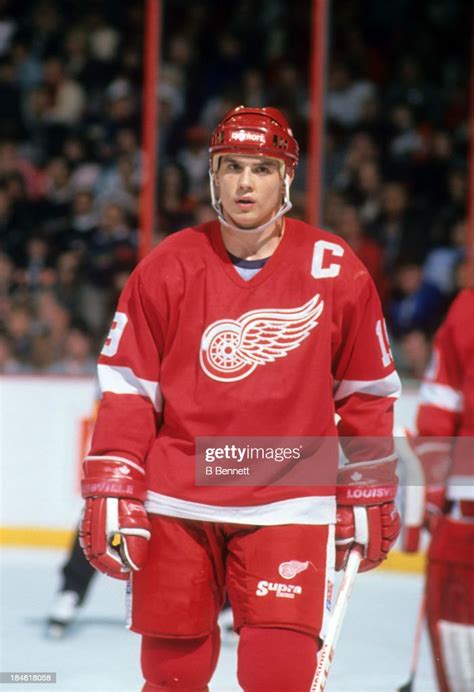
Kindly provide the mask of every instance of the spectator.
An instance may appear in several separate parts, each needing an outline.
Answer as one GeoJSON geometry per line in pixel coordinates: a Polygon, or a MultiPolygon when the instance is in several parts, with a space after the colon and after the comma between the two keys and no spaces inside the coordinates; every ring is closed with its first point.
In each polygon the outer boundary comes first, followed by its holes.
{"type": "Polygon", "coordinates": [[[424,263],[424,279],[436,287],[446,297],[453,297],[457,291],[456,278],[456,274],[457,268],[464,256],[465,248],[465,240],[467,228],[467,221],[461,220],[452,226],[448,240],[449,244],[436,247],[429,252],[424,263]]]}
{"type": "Polygon", "coordinates": [[[58,54],[59,52],[61,37],[61,22],[59,13],[55,4],[49,0],[43,0],[33,5],[33,10],[30,30],[31,40],[32,55],[42,58],[49,55],[58,54]]]}
{"type": "Polygon", "coordinates": [[[112,142],[121,128],[128,128],[137,131],[139,126],[137,116],[136,102],[131,84],[128,80],[120,77],[112,81],[106,88],[105,95],[104,113],[100,115],[100,126],[103,130],[105,140],[112,142]]]}
{"type": "Polygon", "coordinates": [[[189,194],[189,182],[185,168],[176,163],[170,162],[162,168],[160,175],[160,183],[158,192],[159,210],[159,226],[161,230],[169,233],[192,224],[193,219],[193,211],[196,205],[195,201],[189,194]]]}
{"type": "Polygon", "coordinates": [[[178,155],[177,160],[185,171],[189,182],[189,190],[192,197],[196,200],[202,200],[208,196],[208,170],[209,166],[208,141],[208,133],[205,128],[198,126],[194,126],[187,129],[185,133],[185,145],[178,155]]]}
{"type": "Polygon", "coordinates": [[[449,235],[451,227],[460,219],[465,218],[467,210],[467,179],[465,171],[461,168],[457,166],[453,166],[451,170],[447,173],[447,177],[445,191],[445,201],[437,208],[437,215],[433,223],[432,237],[434,242],[444,244],[449,243],[449,235]]]}
{"type": "Polygon", "coordinates": [[[372,239],[366,235],[362,227],[358,211],[355,206],[346,204],[341,210],[338,221],[337,232],[350,246],[366,267],[373,279],[381,300],[383,304],[386,300],[387,290],[387,283],[383,266],[383,252],[380,246],[372,239]]]}
{"type": "Polygon", "coordinates": [[[13,63],[10,59],[4,58],[0,58],[0,102],[2,105],[0,112],[0,132],[5,136],[20,138],[24,136],[25,127],[23,121],[22,97],[20,88],[15,80],[15,72],[13,63]]]}
{"type": "Polygon", "coordinates": [[[11,56],[15,73],[15,81],[19,86],[23,97],[31,89],[41,83],[42,71],[41,61],[31,52],[31,48],[25,36],[19,35],[14,38],[11,51],[11,56]]]}
{"type": "Polygon", "coordinates": [[[94,286],[105,288],[110,285],[110,281],[114,273],[120,269],[132,267],[136,261],[135,240],[133,232],[124,209],[113,201],[106,204],[102,212],[97,230],[94,234],[91,242],[88,263],[89,275],[94,286]]]}
{"type": "Polygon", "coordinates": [[[2,7],[1,10],[3,16],[0,17],[0,57],[6,54],[10,48],[11,42],[17,28],[17,23],[13,17],[9,15],[8,8],[2,7]]]}
{"type": "Polygon", "coordinates": [[[82,327],[73,325],[68,331],[65,338],[64,351],[64,357],[52,364],[48,369],[50,373],[73,375],[95,375],[96,371],[96,358],[93,352],[92,340],[90,334],[82,327]]]}
{"type": "Polygon", "coordinates": [[[348,195],[359,209],[360,217],[364,223],[371,223],[380,215],[382,202],[381,202],[383,182],[379,164],[375,159],[366,159],[361,162],[357,168],[354,182],[347,190],[348,195]]]}
{"type": "MultiPolygon", "coordinates": [[[[437,129],[429,137],[425,137],[423,156],[413,164],[411,176],[412,180],[411,185],[415,196],[422,199],[435,209],[437,217],[440,208],[449,200],[447,182],[449,171],[454,155],[454,143],[452,137],[448,132],[437,129]]],[[[442,238],[433,236],[433,240],[439,240],[442,238]]]]}
{"type": "Polygon", "coordinates": [[[24,234],[24,228],[26,232],[27,223],[22,224],[21,215],[15,214],[15,207],[5,184],[0,185],[0,251],[13,258],[18,258],[21,253],[21,247],[24,234]]]}
{"type": "Polygon", "coordinates": [[[0,297],[8,297],[13,293],[14,281],[15,266],[8,254],[0,252],[0,297]]]}
{"type": "Polygon", "coordinates": [[[13,357],[18,360],[21,364],[26,364],[31,360],[32,350],[32,338],[35,332],[35,326],[32,318],[33,316],[31,310],[25,305],[13,304],[6,320],[6,330],[11,340],[12,352],[13,357]]]}
{"type": "Polygon", "coordinates": [[[397,104],[403,104],[414,110],[415,117],[420,120],[430,120],[437,123],[439,119],[439,96],[434,88],[426,79],[420,61],[413,55],[405,54],[400,58],[397,70],[397,76],[387,87],[385,100],[389,109],[397,104]]]}
{"type": "Polygon", "coordinates": [[[274,71],[273,76],[272,84],[268,94],[269,103],[278,104],[293,122],[293,126],[296,130],[297,125],[306,115],[308,106],[304,87],[302,83],[301,73],[294,64],[288,61],[280,61],[277,65],[277,69],[274,71]]]}
{"type": "Polygon", "coordinates": [[[69,232],[66,244],[67,248],[79,250],[85,253],[90,245],[93,234],[98,224],[98,213],[94,201],[94,197],[92,192],[88,190],[79,190],[73,197],[71,208],[71,215],[68,222],[69,232]]]}
{"type": "Polygon", "coordinates": [[[388,315],[389,325],[394,335],[399,337],[413,330],[426,330],[433,329],[440,314],[443,304],[442,296],[437,288],[423,279],[422,266],[414,261],[404,260],[399,263],[395,273],[395,283],[393,295],[388,306],[388,315]]]}
{"type": "Polygon", "coordinates": [[[58,302],[62,307],[66,308],[72,319],[81,316],[82,302],[82,287],[80,267],[80,256],[78,252],[68,251],[60,254],[57,259],[55,269],[55,281],[52,287],[56,298],[58,302]]]}
{"type": "Polygon", "coordinates": [[[389,144],[390,154],[392,158],[399,161],[410,160],[422,151],[423,145],[423,141],[416,129],[413,113],[408,105],[400,104],[393,107],[390,113],[390,118],[392,126],[392,133],[389,144]]]}
{"type": "Polygon", "coordinates": [[[0,332],[0,374],[15,374],[21,372],[21,363],[13,356],[13,350],[10,339],[8,337],[5,333],[0,332]]]}
{"type": "MultiPolygon", "coordinates": [[[[242,103],[252,107],[263,107],[271,101],[267,95],[265,84],[265,78],[263,72],[255,68],[247,68],[242,75],[241,87],[242,95],[241,101],[242,103]]],[[[213,122],[219,122],[218,119],[213,122]]]]}
{"type": "Polygon", "coordinates": [[[89,13],[88,18],[88,36],[92,56],[98,60],[106,62],[112,61],[116,58],[120,40],[120,36],[117,30],[108,24],[100,10],[97,10],[89,13]]]}
{"type": "Polygon", "coordinates": [[[334,189],[329,189],[324,198],[323,217],[323,227],[334,232],[336,232],[340,225],[341,221],[341,216],[347,202],[346,198],[343,193],[338,190],[333,188],[334,189]]]}
{"type": "Polygon", "coordinates": [[[359,131],[353,135],[346,150],[341,169],[335,177],[335,186],[341,189],[348,190],[356,181],[359,169],[364,163],[369,162],[377,161],[379,156],[379,151],[376,143],[372,137],[366,132],[359,131]]]}
{"type": "Polygon", "coordinates": [[[45,61],[43,77],[44,82],[49,94],[49,106],[44,113],[44,117],[49,123],[66,127],[70,127],[78,123],[83,112],[85,104],[85,96],[82,88],[79,83],[67,75],[63,62],[58,57],[50,57],[45,61]]]}
{"type": "Polygon", "coordinates": [[[20,277],[22,286],[29,292],[34,293],[41,289],[50,285],[54,282],[54,276],[49,259],[50,249],[48,241],[40,235],[31,235],[26,242],[25,258],[23,265],[16,275],[20,277]]]}
{"type": "Polygon", "coordinates": [[[10,178],[15,175],[20,175],[23,180],[27,198],[32,199],[37,199],[41,193],[41,177],[39,169],[24,155],[20,152],[16,143],[12,140],[7,140],[0,141],[0,177],[5,179],[10,178]]]}
{"type": "Polygon", "coordinates": [[[417,329],[408,332],[401,337],[397,354],[397,361],[400,371],[404,376],[418,380],[422,380],[426,371],[431,353],[430,342],[425,332],[417,329]]]}
{"type": "Polygon", "coordinates": [[[356,80],[348,65],[337,60],[330,66],[328,84],[328,91],[326,99],[326,116],[346,129],[352,129],[360,123],[366,102],[374,96],[374,86],[367,80],[356,80]]]}
{"type": "Polygon", "coordinates": [[[425,254],[429,243],[427,230],[422,222],[416,218],[409,205],[409,195],[406,186],[397,181],[389,181],[383,185],[381,193],[381,206],[379,214],[369,227],[369,231],[374,238],[384,249],[384,263],[386,271],[391,271],[399,259],[404,257],[417,258],[419,262],[425,254]]]}
{"type": "Polygon", "coordinates": [[[43,230],[52,240],[52,242],[63,243],[63,239],[68,230],[68,221],[73,193],[73,188],[71,182],[71,173],[65,157],[55,157],[50,159],[45,169],[44,184],[44,193],[41,202],[38,206],[41,216],[43,230]]]}
{"type": "Polygon", "coordinates": [[[99,203],[109,202],[113,202],[135,215],[137,211],[140,177],[140,170],[134,166],[133,160],[130,156],[123,154],[118,157],[116,165],[104,175],[97,185],[98,189],[97,199],[99,203]]]}
{"type": "Polygon", "coordinates": [[[66,33],[64,44],[64,48],[65,58],[64,62],[67,73],[73,79],[79,83],[86,85],[90,87],[89,69],[91,64],[87,33],[84,29],[75,27],[66,33]]]}
{"type": "Polygon", "coordinates": [[[33,359],[36,366],[42,368],[47,367],[53,362],[61,358],[63,354],[66,335],[71,321],[71,317],[66,308],[60,305],[54,294],[53,290],[49,289],[44,291],[37,296],[35,300],[37,319],[35,333],[36,338],[33,359]]]}

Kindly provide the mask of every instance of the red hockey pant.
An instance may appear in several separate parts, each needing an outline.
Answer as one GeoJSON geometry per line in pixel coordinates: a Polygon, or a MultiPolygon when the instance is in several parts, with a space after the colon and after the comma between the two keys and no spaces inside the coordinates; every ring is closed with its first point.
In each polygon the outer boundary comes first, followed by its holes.
{"type": "Polygon", "coordinates": [[[261,527],[191,521],[153,515],[149,558],[143,570],[134,574],[131,581],[130,628],[143,635],[142,668],[146,682],[145,690],[178,690],[190,692],[205,691],[216,666],[220,646],[217,619],[227,590],[233,607],[235,628],[240,634],[238,657],[238,675],[240,683],[246,692],[297,692],[309,689],[315,671],[318,642],[326,627],[332,598],[334,557],[334,534],[332,526],[289,525],[261,527]]]}

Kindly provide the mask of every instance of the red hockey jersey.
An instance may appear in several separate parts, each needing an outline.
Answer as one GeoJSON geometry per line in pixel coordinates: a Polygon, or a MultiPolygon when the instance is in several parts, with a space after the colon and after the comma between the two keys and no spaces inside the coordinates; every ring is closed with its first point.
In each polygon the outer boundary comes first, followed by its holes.
{"type": "MultiPolygon", "coordinates": [[[[420,400],[417,416],[417,434],[422,437],[441,436],[446,439],[439,443],[441,453],[446,448],[451,454],[452,460],[449,472],[448,485],[448,498],[453,499],[474,499],[474,289],[465,289],[459,294],[453,303],[444,322],[436,334],[432,359],[420,391],[420,400]]],[[[432,442],[431,447],[435,450],[437,442],[432,442]]]]}
{"type": "MultiPolygon", "coordinates": [[[[136,268],[123,291],[111,330],[99,360],[99,376],[103,393],[89,458],[114,457],[145,468],[149,492],[146,506],[150,512],[203,520],[259,524],[330,523],[335,521],[334,485],[231,485],[209,486],[196,484],[195,438],[284,438],[345,437],[345,453],[352,462],[392,456],[393,405],[401,386],[393,364],[378,296],[368,272],[342,239],[296,220],[286,219],[285,232],[274,254],[251,280],[245,281],[236,271],[225,248],[218,221],[183,230],[167,238],[136,268]],[[334,415],[340,416],[337,430],[334,415]]],[[[337,455],[330,454],[324,462],[337,469],[337,455]]]]}

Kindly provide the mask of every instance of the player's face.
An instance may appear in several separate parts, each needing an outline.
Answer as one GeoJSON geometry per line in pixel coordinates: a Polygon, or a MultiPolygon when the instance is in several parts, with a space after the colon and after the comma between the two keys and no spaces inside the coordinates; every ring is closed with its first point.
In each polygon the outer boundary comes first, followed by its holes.
{"type": "Polygon", "coordinates": [[[254,157],[235,155],[223,155],[216,176],[216,183],[218,187],[224,216],[238,226],[245,228],[253,228],[265,223],[278,211],[282,203],[283,183],[280,171],[280,162],[275,159],[264,157],[254,157]]]}

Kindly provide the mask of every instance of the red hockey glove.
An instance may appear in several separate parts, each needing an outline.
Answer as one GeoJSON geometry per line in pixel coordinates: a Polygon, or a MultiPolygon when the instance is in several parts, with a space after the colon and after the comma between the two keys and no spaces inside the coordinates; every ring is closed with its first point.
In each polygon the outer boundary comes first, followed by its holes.
{"type": "Polygon", "coordinates": [[[364,548],[364,557],[359,568],[361,572],[376,568],[387,556],[389,551],[395,543],[400,531],[400,518],[394,502],[397,490],[398,479],[395,473],[396,461],[351,463],[339,470],[336,494],[337,503],[336,538],[336,571],[344,568],[349,552],[356,542],[364,548]]]}
{"type": "Polygon", "coordinates": [[[120,579],[127,579],[131,570],[140,570],[146,560],[150,535],[150,523],[143,504],[146,493],[143,471],[125,461],[101,459],[88,461],[84,464],[85,476],[82,482],[82,494],[86,501],[80,526],[80,542],[86,556],[94,568],[110,576],[120,579]]]}
{"type": "Polygon", "coordinates": [[[415,552],[419,550],[421,529],[425,527],[431,534],[442,515],[449,511],[450,504],[446,498],[446,483],[450,462],[450,452],[451,444],[448,438],[425,438],[413,436],[409,431],[405,431],[405,435],[397,438],[397,449],[404,468],[404,481],[402,489],[403,522],[402,547],[407,552],[415,552]]]}

